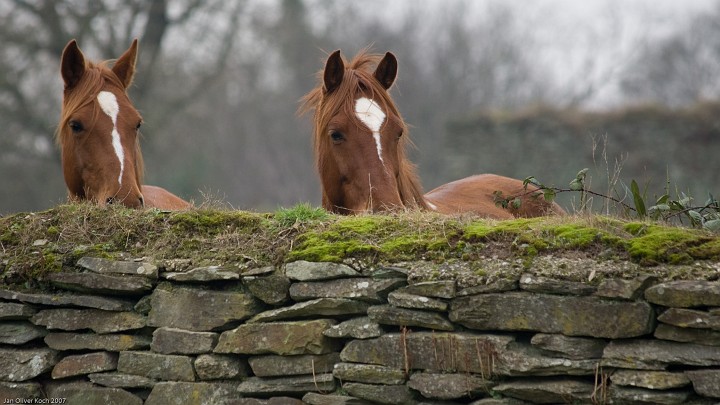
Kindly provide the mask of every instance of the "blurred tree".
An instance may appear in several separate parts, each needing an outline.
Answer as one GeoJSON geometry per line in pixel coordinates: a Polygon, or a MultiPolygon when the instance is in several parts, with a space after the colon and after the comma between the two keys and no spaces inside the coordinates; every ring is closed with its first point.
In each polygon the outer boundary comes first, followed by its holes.
{"type": "Polygon", "coordinates": [[[717,77],[720,73],[720,4],[717,4],[712,13],[698,15],[691,19],[687,27],[681,27],[660,40],[646,43],[634,60],[626,65],[621,82],[621,89],[628,100],[638,103],[653,102],[675,107],[716,99],[720,93],[720,82],[717,77]]]}

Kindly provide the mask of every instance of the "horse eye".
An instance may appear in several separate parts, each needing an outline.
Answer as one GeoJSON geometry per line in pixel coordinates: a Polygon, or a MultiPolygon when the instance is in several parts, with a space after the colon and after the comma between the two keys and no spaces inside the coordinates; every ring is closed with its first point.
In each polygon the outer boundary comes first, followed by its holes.
{"type": "Polygon", "coordinates": [[[76,121],[72,120],[74,121],[70,121],[69,124],[68,124],[71,130],[76,133],[82,132],[84,128],[82,124],[80,122],[76,121]]]}
{"type": "Polygon", "coordinates": [[[334,143],[339,143],[345,140],[345,136],[341,133],[337,131],[332,131],[330,134],[331,137],[334,143]]]}

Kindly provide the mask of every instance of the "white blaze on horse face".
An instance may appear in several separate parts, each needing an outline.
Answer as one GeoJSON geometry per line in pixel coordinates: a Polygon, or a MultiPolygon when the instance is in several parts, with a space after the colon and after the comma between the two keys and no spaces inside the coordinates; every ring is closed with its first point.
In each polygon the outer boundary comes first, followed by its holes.
{"type": "Polygon", "coordinates": [[[355,109],[356,115],[360,121],[364,123],[371,131],[375,140],[378,156],[383,166],[385,165],[382,155],[382,148],[380,138],[380,129],[386,117],[386,115],[374,100],[362,97],[356,101],[355,109]]]}
{"type": "Polygon", "coordinates": [[[102,110],[111,118],[113,125],[113,129],[111,135],[112,141],[112,145],[120,164],[120,172],[118,178],[118,183],[122,185],[122,177],[124,169],[124,153],[120,139],[120,135],[117,129],[117,117],[119,113],[119,106],[116,97],[113,93],[106,91],[102,91],[98,94],[97,98],[102,110]]]}

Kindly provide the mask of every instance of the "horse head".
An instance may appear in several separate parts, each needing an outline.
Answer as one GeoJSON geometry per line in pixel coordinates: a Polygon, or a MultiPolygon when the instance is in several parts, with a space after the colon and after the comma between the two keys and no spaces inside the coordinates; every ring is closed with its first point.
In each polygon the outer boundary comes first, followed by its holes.
{"type": "Polygon", "coordinates": [[[62,54],[61,73],[64,83],[62,113],[56,136],[61,149],[63,173],[71,199],[94,201],[101,205],[109,203],[120,203],[129,207],[143,207],[144,201],[141,190],[143,163],[139,143],[139,134],[142,118],[129,99],[127,90],[133,80],[138,47],[136,39],[110,69],[108,61],[97,63],[87,60],[73,39],[66,46],[62,54]]]}

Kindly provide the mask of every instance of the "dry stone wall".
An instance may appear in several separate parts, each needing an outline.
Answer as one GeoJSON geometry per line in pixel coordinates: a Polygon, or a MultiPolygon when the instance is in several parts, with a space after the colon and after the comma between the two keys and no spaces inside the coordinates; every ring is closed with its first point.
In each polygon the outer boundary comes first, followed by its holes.
{"type": "Polygon", "coordinates": [[[237,268],[203,267],[181,272],[165,271],[150,263],[83,258],[77,262],[77,272],[55,273],[48,279],[58,290],[41,294],[0,289],[0,396],[4,403],[129,404],[307,404],[318,405],[363,404],[717,404],[720,400],[720,282],[698,281],[660,282],[649,275],[635,280],[610,279],[595,285],[547,279],[524,273],[519,279],[460,289],[453,280],[408,284],[407,268],[393,267],[357,270],[341,264],[298,262],[241,272],[237,268]]]}

